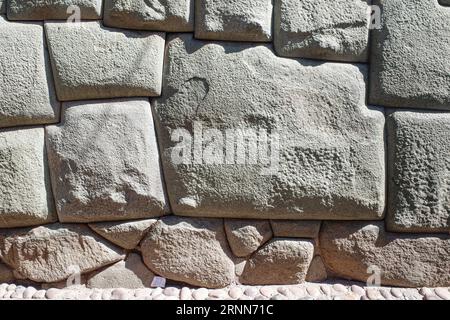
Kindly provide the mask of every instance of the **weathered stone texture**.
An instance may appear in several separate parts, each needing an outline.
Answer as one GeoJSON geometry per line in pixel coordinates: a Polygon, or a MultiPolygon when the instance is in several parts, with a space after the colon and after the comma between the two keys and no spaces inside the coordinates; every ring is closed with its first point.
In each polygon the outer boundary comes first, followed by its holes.
{"type": "Polygon", "coordinates": [[[60,105],[56,98],[50,65],[47,61],[48,57],[44,42],[44,34],[42,25],[37,23],[11,23],[0,15],[0,92],[1,96],[0,103],[0,127],[8,127],[24,125],[43,124],[58,122],[60,105]]]}
{"type": "Polygon", "coordinates": [[[309,267],[308,272],[306,276],[306,281],[311,282],[322,282],[326,280],[328,276],[326,268],[321,257],[317,255],[312,260],[309,267]]]}
{"type": "Polygon", "coordinates": [[[195,37],[201,39],[239,41],[244,41],[267,42],[272,40],[272,18],[273,0],[230,0],[226,1],[218,0],[196,0],[195,9],[195,37]]]}
{"type": "Polygon", "coordinates": [[[87,281],[87,287],[92,288],[124,288],[133,289],[150,287],[153,279],[154,275],[144,264],[139,254],[132,253],[128,255],[126,260],[119,261],[111,266],[107,267],[103,270],[94,273],[87,281]]]}
{"type": "Polygon", "coordinates": [[[395,107],[441,109],[450,110],[450,54],[450,23],[450,9],[439,5],[436,0],[405,1],[401,0],[374,0],[374,5],[379,5],[382,11],[382,22],[381,29],[372,31],[370,103],[380,105],[395,107]]]}
{"type": "Polygon", "coordinates": [[[93,232],[86,225],[60,224],[53,224],[29,229],[16,229],[0,230],[0,258],[28,279],[38,282],[55,282],[64,280],[78,272],[86,273],[125,258],[120,249],[109,243],[93,232]]]}
{"type": "Polygon", "coordinates": [[[102,10],[102,0],[40,0],[36,1],[22,0],[7,0],[7,11],[8,19],[13,20],[42,20],[61,19],[65,20],[78,13],[78,11],[73,10],[71,6],[75,6],[79,8],[79,18],[84,20],[93,19],[100,19],[102,10]]]}
{"type": "Polygon", "coordinates": [[[313,241],[301,239],[293,239],[275,238],[265,245],[253,255],[246,264],[244,271],[240,279],[243,284],[248,284],[274,285],[279,284],[292,284],[304,282],[311,262],[313,257],[314,249],[313,241]]]}
{"type": "Polygon", "coordinates": [[[121,222],[102,222],[91,224],[88,226],[97,233],[106,239],[119,246],[125,249],[131,250],[136,248],[150,227],[158,221],[155,219],[143,219],[145,220],[140,220],[121,222]]]}
{"type": "Polygon", "coordinates": [[[2,14],[6,13],[6,0],[0,0],[0,14],[2,14]]]}
{"type": "Polygon", "coordinates": [[[238,257],[244,257],[248,256],[257,250],[259,247],[272,238],[272,230],[269,221],[263,220],[262,221],[234,219],[229,220],[227,219],[224,223],[227,237],[229,244],[234,255],[238,257]]]}
{"type": "Polygon", "coordinates": [[[144,31],[127,31],[102,27],[100,22],[83,22],[79,24],[60,22],[46,22],[45,25],[58,98],[62,101],[119,97],[146,96],[158,96],[161,92],[162,72],[164,48],[164,34],[144,31]]]}
{"type": "Polygon", "coordinates": [[[14,280],[13,270],[6,265],[4,263],[0,262],[0,283],[6,283],[10,282],[14,280]]]}
{"type": "Polygon", "coordinates": [[[274,43],[277,53],[282,56],[356,62],[364,62],[368,60],[369,18],[368,8],[371,0],[336,0],[332,1],[326,0],[276,0],[274,14],[274,43]]]}
{"type": "Polygon", "coordinates": [[[324,222],[320,239],[321,255],[327,267],[338,276],[366,282],[377,270],[381,271],[380,276],[381,284],[386,285],[412,287],[432,286],[450,286],[450,235],[421,235],[390,233],[385,231],[383,222],[370,223],[366,222],[324,222]]]}
{"type": "Polygon", "coordinates": [[[57,221],[57,217],[52,195],[45,148],[44,127],[34,127],[32,128],[21,128],[17,130],[5,129],[0,129],[0,228],[6,228],[35,225],[48,223],[57,221]]]}
{"type": "Polygon", "coordinates": [[[47,127],[47,147],[57,210],[61,222],[93,222],[136,219],[163,215],[167,209],[151,110],[149,102],[143,99],[124,99],[120,100],[90,101],[65,103],[63,106],[64,118],[61,124],[47,127]]]}
{"type": "Polygon", "coordinates": [[[190,32],[194,31],[194,0],[137,0],[133,1],[125,0],[105,0],[105,8],[104,21],[105,25],[113,27],[146,30],[154,30],[170,32],[190,32]]]}
{"type": "Polygon", "coordinates": [[[275,237],[285,237],[292,238],[290,237],[299,238],[309,238],[314,239],[318,236],[320,229],[321,221],[309,221],[287,220],[271,220],[270,223],[275,237]]]}
{"type": "Polygon", "coordinates": [[[390,114],[387,121],[388,135],[389,189],[388,213],[386,219],[388,231],[417,232],[450,232],[450,113],[432,113],[408,111],[398,111],[390,114]]]}
{"type": "Polygon", "coordinates": [[[382,219],[384,211],[384,115],[382,111],[368,108],[365,104],[365,69],[361,66],[337,63],[316,64],[310,61],[278,58],[268,46],[224,42],[210,43],[194,40],[191,35],[180,35],[170,40],[166,53],[165,85],[162,97],[154,100],[155,118],[166,180],[171,182],[167,185],[173,212],[179,215],[242,218],[327,219],[382,219]],[[279,133],[279,157],[275,151],[276,139],[269,135],[271,155],[272,172],[262,156],[255,162],[239,163],[233,153],[226,151],[222,155],[226,130],[234,130],[235,136],[242,137],[241,128],[259,132],[266,129],[267,134],[279,133]],[[185,147],[181,161],[177,158],[180,153],[180,131],[198,145],[199,137],[193,135],[202,125],[205,130],[204,142],[208,141],[206,130],[212,128],[220,131],[216,142],[208,149],[193,152],[191,146],[185,147]]]}
{"type": "Polygon", "coordinates": [[[222,219],[194,218],[186,218],[171,216],[160,219],[152,228],[141,244],[141,250],[145,264],[155,273],[170,279],[187,283],[192,285],[210,287],[223,287],[231,284],[234,279],[234,266],[231,253],[228,246],[222,219]]]}

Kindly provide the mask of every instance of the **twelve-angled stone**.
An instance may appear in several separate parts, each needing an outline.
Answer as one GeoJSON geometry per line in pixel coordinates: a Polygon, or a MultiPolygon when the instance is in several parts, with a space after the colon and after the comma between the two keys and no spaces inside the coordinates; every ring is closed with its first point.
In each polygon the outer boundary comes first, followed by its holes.
{"type": "Polygon", "coordinates": [[[29,226],[53,222],[57,220],[56,212],[53,201],[44,142],[44,127],[36,127],[34,128],[23,128],[15,130],[7,129],[0,130],[0,228],[7,228],[25,226],[29,226]]]}
{"type": "Polygon", "coordinates": [[[369,100],[371,104],[395,107],[441,109],[450,110],[450,23],[450,9],[439,5],[436,0],[419,0],[415,1],[393,0],[374,0],[374,4],[379,5],[382,12],[382,20],[381,29],[372,31],[371,64],[371,84],[369,100]]]}
{"type": "Polygon", "coordinates": [[[179,35],[170,41],[166,52],[165,85],[162,97],[155,100],[154,105],[160,147],[171,206],[176,215],[246,218],[321,219],[382,219],[384,211],[385,186],[384,141],[384,115],[382,111],[369,109],[365,104],[365,68],[357,65],[334,63],[314,63],[310,61],[280,58],[275,55],[269,46],[224,42],[210,43],[194,40],[191,35],[179,35]]]}
{"type": "Polygon", "coordinates": [[[73,21],[73,19],[100,19],[102,14],[102,0],[41,0],[37,1],[21,0],[7,0],[7,11],[8,19],[13,20],[43,20],[60,19],[73,21]]]}
{"type": "Polygon", "coordinates": [[[136,96],[158,96],[161,91],[162,74],[164,47],[164,34],[141,31],[128,31],[104,28],[99,22],[68,23],[60,22],[46,22],[45,25],[58,97],[61,101],[136,96]]]}
{"type": "Polygon", "coordinates": [[[60,222],[89,222],[125,220],[159,216],[165,214],[166,204],[151,110],[149,102],[144,99],[131,99],[129,100],[117,100],[74,102],[63,104],[64,118],[61,124],[47,127],[47,144],[53,187],[60,222]]]}
{"type": "Polygon", "coordinates": [[[60,104],[56,98],[50,65],[44,42],[44,34],[42,24],[36,23],[10,23],[0,15],[0,61],[3,61],[0,65],[0,127],[7,127],[25,125],[54,123],[59,121],[60,104]]]}
{"type": "Polygon", "coordinates": [[[426,113],[422,111],[398,111],[389,115],[387,123],[388,133],[389,192],[388,211],[386,218],[388,231],[413,232],[450,232],[450,113],[426,113]]]}
{"type": "Polygon", "coordinates": [[[154,30],[170,32],[190,32],[194,31],[194,0],[136,0],[132,1],[126,0],[105,0],[105,8],[104,21],[105,25],[113,27],[134,29],[147,30],[154,30]]]}

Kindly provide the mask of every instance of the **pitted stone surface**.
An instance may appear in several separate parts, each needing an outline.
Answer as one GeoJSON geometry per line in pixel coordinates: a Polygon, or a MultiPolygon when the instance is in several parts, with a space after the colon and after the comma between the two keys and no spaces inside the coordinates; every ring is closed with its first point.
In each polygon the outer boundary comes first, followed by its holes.
{"type": "Polygon", "coordinates": [[[145,220],[140,220],[121,222],[101,222],[92,224],[88,224],[90,228],[106,239],[119,246],[125,249],[131,250],[136,248],[150,227],[158,221],[155,219],[143,219],[145,220]]]}
{"type": "Polygon", "coordinates": [[[63,104],[64,118],[61,124],[47,127],[47,147],[58,216],[61,222],[94,222],[136,219],[163,215],[167,209],[160,167],[158,150],[156,141],[150,104],[146,99],[132,99],[74,102],[63,104]]]}
{"type": "Polygon", "coordinates": [[[60,101],[138,96],[160,96],[161,88],[164,47],[164,34],[144,31],[127,31],[102,27],[99,21],[93,22],[72,23],[58,22],[46,22],[45,26],[58,97],[60,101]]]}
{"type": "Polygon", "coordinates": [[[336,0],[332,1],[326,0],[279,0],[275,2],[274,17],[274,43],[277,53],[282,56],[356,62],[364,62],[368,60],[369,18],[369,8],[370,0],[336,0]]]}
{"type": "Polygon", "coordinates": [[[321,221],[309,221],[287,220],[271,220],[270,223],[275,237],[280,237],[309,238],[313,239],[317,237],[320,231],[321,221]]]}
{"type": "Polygon", "coordinates": [[[75,9],[70,6],[73,6],[79,8],[80,18],[85,20],[88,19],[100,19],[102,10],[102,0],[41,0],[37,1],[21,0],[7,0],[7,11],[8,19],[13,20],[43,20],[62,19],[64,20],[68,19],[76,13],[75,9]]]}
{"type": "Polygon", "coordinates": [[[136,0],[132,1],[126,0],[105,0],[105,8],[104,21],[105,25],[113,27],[146,30],[154,30],[170,32],[190,32],[194,31],[194,0],[136,0]]]}
{"type": "Polygon", "coordinates": [[[448,7],[440,6],[436,0],[420,0],[412,2],[406,2],[402,0],[373,0],[374,4],[380,6],[382,13],[382,22],[381,29],[372,31],[371,65],[371,83],[369,100],[372,104],[395,107],[440,109],[450,110],[450,54],[450,23],[450,11],[448,7]]]}
{"type": "Polygon", "coordinates": [[[278,58],[268,46],[224,42],[210,43],[194,40],[191,35],[180,35],[170,40],[166,53],[165,86],[162,97],[154,100],[155,118],[166,180],[171,182],[167,186],[173,212],[179,215],[242,218],[325,219],[382,219],[384,211],[384,115],[382,111],[368,108],[365,104],[365,69],[361,66],[337,63],[316,64],[310,61],[278,58]],[[228,129],[241,138],[241,128],[255,132],[266,131],[269,136],[271,154],[276,156],[276,140],[273,133],[279,132],[279,155],[266,162],[267,157],[259,157],[258,162],[238,162],[232,152],[223,151],[221,141],[228,129]],[[211,128],[220,130],[215,147],[198,151],[199,137],[211,128]],[[187,139],[181,143],[185,146],[180,160],[180,139],[187,135],[187,139]],[[186,143],[190,138],[194,143],[190,146],[186,143]],[[271,162],[273,171],[268,170],[271,162]]]}
{"type": "Polygon", "coordinates": [[[162,218],[154,225],[141,244],[141,250],[145,264],[155,273],[164,277],[193,285],[213,288],[224,287],[232,283],[234,279],[234,267],[229,250],[222,220],[218,219],[198,218],[186,218],[172,216],[162,218]]]}
{"type": "Polygon", "coordinates": [[[313,257],[314,249],[313,241],[301,239],[293,239],[275,238],[265,245],[252,256],[247,263],[240,279],[243,284],[260,284],[264,285],[285,284],[303,283],[305,280],[308,269],[313,257]]]}
{"type": "Polygon", "coordinates": [[[388,231],[407,232],[450,232],[450,113],[439,113],[412,111],[398,111],[390,114],[387,121],[388,135],[389,191],[388,212],[386,218],[388,231]]]}
{"type": "Polygon", "coordinates": [[[126,260],[122,260],[100,271],[94,273],[87,281],[87,286],[91,288],[121,288],[134,289],[150,287],[153,279],[154,275],[145,265],[142,261],[140,254],[130,253],[126,260]]]}
{"type": "Polygon", "coordinates": [[[84,225],[64,224],[53,224],[34,228],[20,229],[6,229],[0,230],[0,258],[28,279],[38,282],[57,282],[65,279],[77,272],[85,273],[125,258],[120,249],[107,242],[84,225]]]}
{"type": "Polygon", "coordinates": [[[228,219],[224,222],[227,238],[231,249],[234,255],[238,257],[244,257],[248,256],[257,250],[259,247],[272,238],[272,230],[269,221],[265,220],[260,221],[256,220],[228,219]]]}
{"type": "Polygon", "coordinates": [[[331,222],[324,222],[320,238],[320,245],[321,255],[328,268],[340,277],[366,282],[376,272],[380,275],[381,285],[388,285],[409,287],[434,286],[448,286],[450,282],[450,235],[432,235],[426,234],[422,235],[390,233],[385,231],[383,222],[331,222]]]}
{"type": "Polygon", "coordinates": [[[44,33],[42,24],[36,23],[16,23],[8,22],[4,17],[0,15],[0,62],[0,91],[1,95],[0,104],[0,127],[8,127],[24,125],[43,124],[58,122],[60,105],[56,98],[50,64],[47,60],[48,56],[44,42],[44,33]]]}
{"type": "Polygon", "coordinates": [[[17,130],[5,129],[0,129],[0,228],[6,228],[36,225],[55,222],[57,217],[52,195],[45,146],[44,127],[34,127],[32,128],[22,128],[17,130]]]}
{"type": "Polygon", "coordinates": [[[271,41],[272,37],[272,22],[273,0],[230,0],[226,1],[218,0],[196,0],[195,7],[195,34],[196,38],[202,39],[236,41],[244,41],[267,42],[271,41]]]}

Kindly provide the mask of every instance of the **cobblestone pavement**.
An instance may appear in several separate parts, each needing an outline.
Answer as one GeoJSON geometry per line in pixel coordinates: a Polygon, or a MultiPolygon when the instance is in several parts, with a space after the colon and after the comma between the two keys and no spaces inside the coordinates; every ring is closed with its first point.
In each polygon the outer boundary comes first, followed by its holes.
{"type": "Polygon", "coordinates": [[[60,300],[64,299],[77,300],[450,300],[450,288],[404,288],[382,287],[365,287],[361,284],[341,283],[306,283],[299,285],[265,286],[233,286],[222,289],[216,289],[177,287],[134,289],[90,289],[83,286],[73,286],[62,289],[53,288],[45,290],[40,290],[30,286],[27,287],[13,284],[0,284],[0,300],[35,299],[45,299],[60,300]]]}

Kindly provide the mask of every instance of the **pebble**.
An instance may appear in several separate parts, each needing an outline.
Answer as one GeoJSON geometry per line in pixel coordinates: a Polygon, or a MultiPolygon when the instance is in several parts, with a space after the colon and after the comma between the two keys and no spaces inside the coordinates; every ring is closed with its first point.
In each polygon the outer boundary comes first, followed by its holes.
{"type": "Polygon", "coordinates": [[[381,300],[382,298],[381,294],[380,293],[378,288],[374,288],[370,287],[368,289],[367,287],[366,293],[367,297],[371,300],[381,300]]]}
{"type": "Polygon", "coordinates": [[[330,286],[325,285],[321,285],[320,288],[320,289],[324,294],[328,296],[331,295],[331,290],[330,286]]]}
{"type": "Polygon", "coordinates": [[[388,300],[392,300],[393,298],[391,294],[390,295],[390,290],[388,289],[382,289],[381,288],[380,293],[383,297],[384,299],[388,300]]]}
{"type": "Polygon", "coordinates": [[[357,285],[352,285],[351,287],[351,291],[356,294],[360,296],[361,296],[365,295],[365,291],[364,288],[361,287],[357,285]]]}
{"type": "Polygon", "coordinates": [[[9,286],[8,284],[7,291],[14,291],[16,289],[16,285],[14,284],[10,284],[9,286]]]}
{"type": "Polygon", "coordinates": [[[32,299],[34,295],[37,291],[35,288],[30,286],[26,288],[23,294],[23,298],[26,299],[32,299]]]}
{"type": "Polygon", "coordinates": [[[196,300],[204,300],[208,297],[209,291],[208,293],[208,289],[204,288],[199,288],[201,289],[196,289],[192,294],[193,298],[196,300]]]}
{"type": "Polygon", "coordinates": [[[159,287],[158,287],[154,289],[153,289],[152,293],[152,297],[154,297],[159,295],[163,293],[163,289],[159,287]]]}
{"type": "Polygon", "coordinates": [[[103,290],[102,295],[102,300],[110,300],[112,295],[112,290],[110,289],[106,289],[108,290],[103,290]]]}
{"type": "Polygon", "coordinates": [[[450,300],[450,291],[448,289],[444,288],[436,288],[434,291],[437,296],[445,300],[450,300]]]}
{"type": "Polygon", "coordinates": [[[111,299],[114,300],[128,300],[130,296],[129,291],[129,290],[122,288],[117,288],[119,289],[114,289],[111,294],[111,299]]]}
{"type": "Polygon", "coordinates": [[[247,287],[244,292],[245,295],[251,298],[253,298],[258,295],[259,291],[260,290],[254,287],[247,287]]]}
{"type": "Polygon", "coordinates": [[[191,289],[190,289],[187,287],[183,287],[180,291],[180,300],[191,300],[192,298],[192,296],[191,289]]]}
{"type": "Polygon", "coordinates": [[[3,297],[6,293],[7,292],[5,288],[0,287],[0,299],[4,298],[3,297]]]}
{"type": "Polygon", "coordinates": [[[142,299],[148,296],[151,296],[152,294],[152,289],[148,288],[138,288],[140,289],[136,289],[134,293],[134,296],[139,299],[142,299]]]}
{"type": "Polygon", "coordinates": [[[260,294],[258,295],[253,299],[256,300],[269,300],[269,298],[260,294]]]}
{"type": "Polygon", "coordinates": [[[338,292],[342,292],[342,293],[347,291],[347,288],[341,284],[334,284],[333,287],[334,290],[338,292]]]}
{"type": "Polygon", "coordinates": [[[6,291],[6,290],[9,285],[7,283],[3,283],[1,284],[0,285],[0,290],[2,290],[2,289],[6,291]]]}
{"type": "Polygon", "coordinates": [[[11,299],[23,299],[23,294],[26,289],[27,288],[20,288],[18,287],[11,295],[11,299]]]}
{"type": "Polygon", "coordinates": [[[244,294],[245,295],[243,295],[237,300],[252,300],[252,298],[244,294]]]}
{"type": "Polygon", "coordinates": [[[425,295],[423,300],[442,300],[441,298],[433,294],[427,294],[425,295]]]}
{"type": "Polygon", "coordinates": [[[402,289],[396,288],[391,288],[390,292],[394,297],[399,299],[403,298],[403,294],[401,290],[402,289]]]}
{"type": "Polygon", "coordinates": [[[241,288],[237,287],[232,287],[229,291],[229,295],[232,299],[236,299],[236,300],[240,298],[243,294],[243,292],[241,288]]]}
{"type": "Polygon", "coordinates": [[[318,288],[314,286],[315,287],[307,287],[306,290],[309,295],[313,297],[317,297],[321,294],[319,289],[318,288]]]}
{"type": "Polygon", "coordinates": [[[287,297],[281,294],[277,294],[270,299],[272,300],[287,300],[287,297]]]}
{"type": "Polygon", "coordinates": [[[261,295],[266,296],[264,297],[271,298],[273,296],[277,293],[275,289],[272,287],[268,286],[264,286],[262,287],[261,287],[259,291],[260,291],[261,295]]]}
{"type": "Polygon", "coordinates": [[[60,291],[62,290],[54,288],[51,288],[46,291],[46,298],[51,299],[57,299],[59,298],[61,294],[60,291]]]}
{"type": "Polygon", "coordinates": [[[290,290],[286,287],[278,287],[277,289],[278,293],[286,297],[290,296],[291,294],[290,290]]]}
{"type": "Polygon", "coordinates": [[[33,299],[45,299],[46,295],[46,290],[40,290],[36,291],[33,295],[33,299]]]}
{"type": "Polygon", "coordinates": [[[213,298],[222,299],[223,299],[229,295],[223,290],[221,289],[216,289],[214,290],[210,290],[209,295],[209,297],[213,298]]]}
{"type": "Polygon", "coordinates": [[[178,288],[174,287],[168,287],[163,290],[163,294],[167,296],[171,296],[178,297],[180,293],[180,290],[178,288]]]}
{"type": "Polygon", "coordinates": [[[159,294],[154,297],[153,296],[153,300],[165,300],[166,298],[163,294],[159,294]]]}
{"type": "Polygon", "coordinates": [[[289,290],[292,294],[294,296],[298,298],[306,296],[306,290],[304,286],[292,286],[294,287],[290,287],[289,290]]]}

